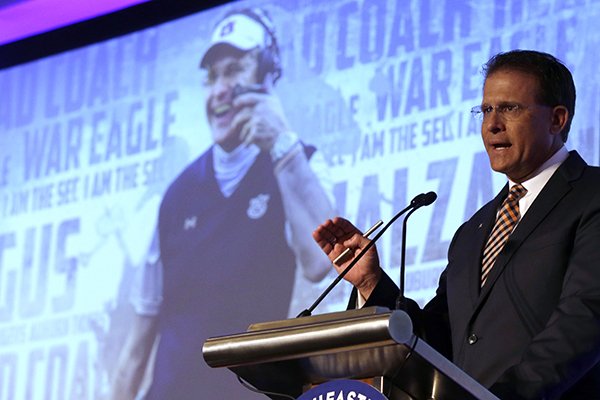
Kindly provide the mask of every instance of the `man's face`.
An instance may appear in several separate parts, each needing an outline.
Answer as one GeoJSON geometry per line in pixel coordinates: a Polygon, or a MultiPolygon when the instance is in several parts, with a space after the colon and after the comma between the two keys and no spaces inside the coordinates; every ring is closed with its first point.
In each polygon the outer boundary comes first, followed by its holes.
{"type": "Polygon", "coordinates": [[[243,87],[256,84],[257,68],[257,54],[254,50],[239,55],[228,52],[217,58],[209,67],[207,81],[208,95],[206,105],[207,115],[212,131],[214,141],[227,151],[233,151],[241,142],[239,138],[241,126],[232,126],[232,122],[239,109],[232,106],[234,86],[239,85],[243,87]]]}
{"type": "Polygon", "coordinates": [[[534,76],[520,71],[510,70],[499,70],[488,76],[484,85],[482,109],[488,110],[482,124],[482,138],[493,170],[505,174],[512,180],[519,183],[524,181],[562,146],[562,141],[560,136],[566,111],[564,107],[551,107],[538,104],[537,98],[538,90],[538,82],[534,76]],[[510,109],[518,112],[505,112],[510,109]]]}

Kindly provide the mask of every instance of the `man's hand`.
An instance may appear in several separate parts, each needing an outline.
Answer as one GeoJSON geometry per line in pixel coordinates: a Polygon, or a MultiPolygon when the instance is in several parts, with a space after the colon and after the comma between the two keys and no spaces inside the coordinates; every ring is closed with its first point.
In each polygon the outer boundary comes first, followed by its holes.
{"type": "Polygon", "coordinates": [[[239,109],[231,124],[232,129],[240,129],[240,141],[245,145],[256,144],[262,151],[270,151],[279,135],[283,132],[289,131],[289,125],[279,98],[271,93],[257,93],[251,92],[240,95],[233,100],[233,107],[239,109]]]}
{"type": "MultiPolygon", "coordinates": [[[[351,223],[347,220],[337,216],[334,220],[329,219],[319,226],[313,233],[313,238],[329,258],[332,262],[343,252],[348,248],[354,256],[355,256],[369,244],[370,240],[363,237],[361,232],[351,223]]],[[[359,291],[363,297],[368,298],[380,279],[382,271],[379,265],[378,255],[374,245],[344,278],[355,286],[359,291]]],[[[352,260],[352,258],[339,265],[333,265],[339,273],[344,270],[352,260]]]]}

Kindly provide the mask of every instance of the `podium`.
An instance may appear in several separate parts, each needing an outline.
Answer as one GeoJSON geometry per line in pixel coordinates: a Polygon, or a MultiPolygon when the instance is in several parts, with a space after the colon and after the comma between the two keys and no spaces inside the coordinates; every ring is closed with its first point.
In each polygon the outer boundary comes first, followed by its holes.
{"type": "MultiPolygon", "coordinates": [[[[409,316],[401,310],[391,311],[385,308],[371,307],[361,309],[251,325],[246,332],[225,336],[209,338],[203,346],[203,356],[208,365],[215,368],[227,368],[261,391],[287,394],[295,398],[315,385],[336,379],[349,379],[364,380],[392,400],[421,400],[466,399],[498,400],[498,398],[426,343],[414,335],[412,323],[409,316]]],[[[284,398],[279,396],[268,396],[274,399],[284,398]]]]}

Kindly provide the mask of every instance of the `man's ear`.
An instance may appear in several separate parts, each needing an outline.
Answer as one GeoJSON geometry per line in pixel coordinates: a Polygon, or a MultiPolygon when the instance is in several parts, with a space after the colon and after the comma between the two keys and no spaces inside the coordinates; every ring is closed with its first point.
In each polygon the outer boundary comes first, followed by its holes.
{"type": "Polygon", "coordinates": [[[555,106],[552,111],[551,133],[556,134],[560,134],[565,128],[569,118],[569,112],[565,106],[555,106]]]}

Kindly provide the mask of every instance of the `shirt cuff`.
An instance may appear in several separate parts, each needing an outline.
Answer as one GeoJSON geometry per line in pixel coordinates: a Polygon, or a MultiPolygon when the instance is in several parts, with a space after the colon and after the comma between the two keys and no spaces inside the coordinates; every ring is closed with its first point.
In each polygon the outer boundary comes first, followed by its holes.
{"type": "Polygon", "coordinates": [[[358,309],[362,308],[365,304],[367,300],[360,292],[361,291],[357,291],[357,295],[356,308],[358,309]]]}

